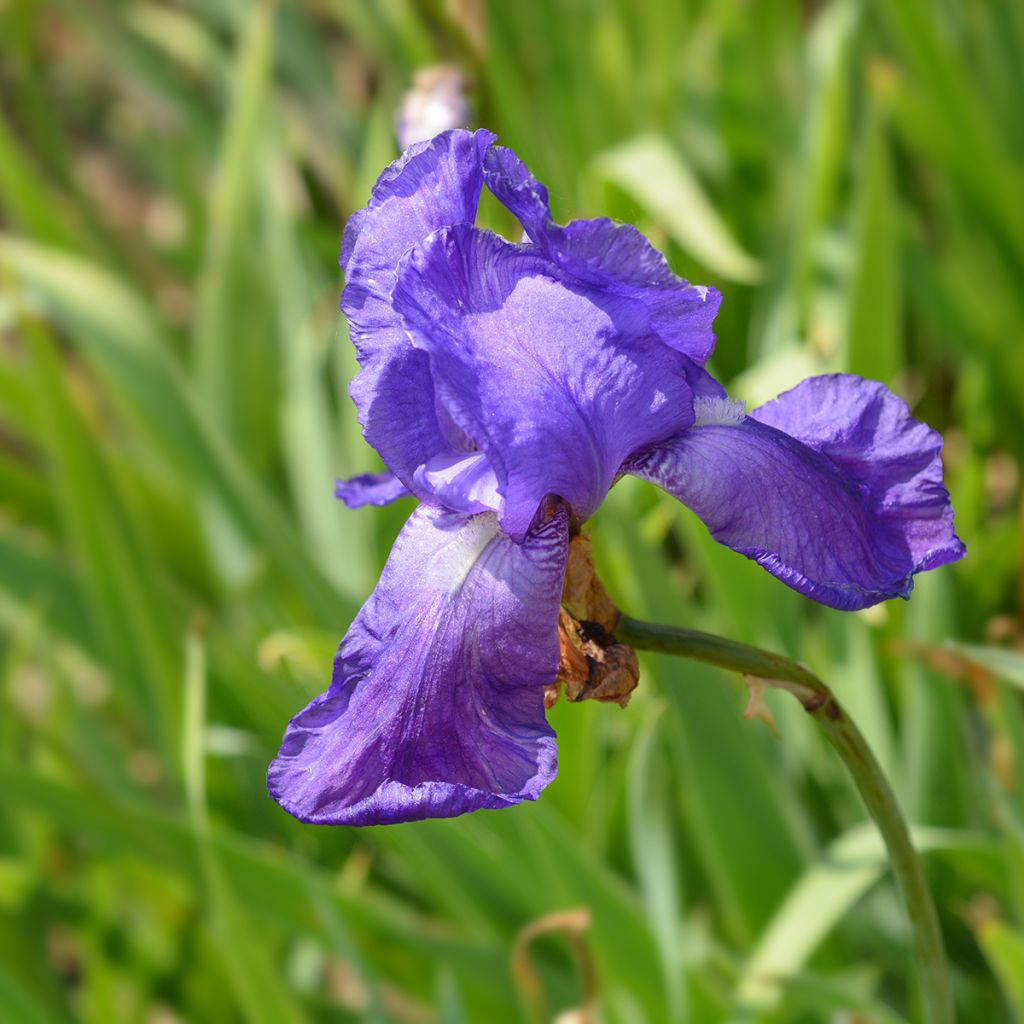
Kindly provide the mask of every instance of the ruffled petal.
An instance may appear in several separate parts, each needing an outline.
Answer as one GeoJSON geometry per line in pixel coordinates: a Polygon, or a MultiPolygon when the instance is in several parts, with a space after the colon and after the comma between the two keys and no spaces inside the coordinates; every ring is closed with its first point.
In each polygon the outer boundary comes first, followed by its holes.
{"type": "Polygon", "coordinates": [[[442,226],[474,222],[483,182],[483,157],[495,137],[489,131],[452,130],[411,147],[381,174],[373,189],[368,207],[351,218],[342,240],[341,261],[347,278],[341,306],[349,321],[352,338],[361,357],[366,358],[399,339],[388,331],[398,325],[388,300],[398,264],[407,251],[442,226]]]}
{"type": "Polygon", "coordinates": [[[523,162],[511,149],[499,146],[491,146],[484,160],[484,180],[489,190],[521,223],[528,237],[539,245],[543,243],[552,220],[547,188],[537,181],[523,162]]]}
{"type": "Polygon", "coordinates": [[[556,494],[568,503],[576,520],[586,519],[603,499],[625,457],[639,447],[667,437],[692,422],[692,393],[685,377],[692,362],[638,329],[632,303],[603,295],[599,305],[590,292],[572,286],[534,246],[515,246],[489,233],[465,226],[442,230],[412,251],[400,272],[392,299],[414,343],[428,353],[437,394],[460,428],[491,463],[502,499],[501,527],[518,538],[524,535],[544,497],[556,494]]]}
{"type": "Polygon", "coordinates": [[[535,180],[523,162],[509,149],[492,145],[484,160],[484,180],[489,190],[518,218],[528,236],[558,268],[600,293],[608,292],[620,299],[629,298],[636,304],[634,316],[645,321],[644,332],[654,334],[701,365],[710,357],[716,340],[711,327],[721,302],[721,294],[714,288],[691,285],[673,273],[663,255],[634,227],[607,219],[577,220],[561,227],[552,221],[546,188],[535,180]]]}
{"type": "Polygon", "coordinates": [[[892,597],[910,595],[914,574],[959,559],[965,549],[954,533],[952,508],[942,482],[941,437],[911,417],[904,403],[880,384],[845,375],[812,378],[747,417],[721,398],[698,400],[698,424],[667,443],[638,454],[623,469],[654,482],[694,510],[705,521],[715,539],[754,560],[791,587],[823,604],[852,611],[892,597]]]}
{"type": "MultiPolygon", "coordinates": [[[[559,281],[589,313],[592,329],[599,318],[652,349],[658,340],[702,367],[714,343],[711,327],[720,296],[712,289],[693,287],[673,274],[662,256],[633,228],[606,220],[578,221],[563,227],[552,223],[546,190],[510,150],[494,146],[491,132],[450,131],[412,147],[380,176],[367,209],[350,217],[342,243],[341,260],[347,277],[342,302],[362,369],[350,388],[365,436],[404,486],[423,500],[467,512],[491,507],[492,499],[479,497],[509,476],[509,467],[501,465],[493,447],[466,426],[466,409],[449,408],[450,382],[439,382],[426,352],[436,345],[421,339],[419,352],[412,348],[396,304],[397,268],[434,231],[472,225],[484,182],[520,219],[534,244],[515,248],[534,259],[532,273],[559,281]],[[475,455],[469,480],[448,470],[475,455]]],[[[618,445],[584,460],[586,472],[570,498],[577,514],[589,514],[608,486],[611,457],[626,454],[618,445]]],[[[504,497],[503,522],[521,538],[537,506],[536,486],[524,497],[504,497]],[[512,499],[520,506],[513,512],[506,507],[512,499]]],[[[538,402],[551,398],[550,389],[537,395],[538,402]]],[[[560,488],[565,472],[554,473],[560,488]]]]}
{"type": "Polygon", "coordinates": [[[887,521],[902,532],[916,573],[962,559],[967,550],[954,531],[954,514],[944,482],[941,455],[943,440],[937,432],[912,417],[905,403],[880,383],[852,375],[836,374],[811,378],[750,414],[759,421],[782,431],[823,453],[839,468],[857,480],[887,521]]]}
{"type": "Polygon", "coordinates": [[[427,354],[410,346],[401,347],[396,345],[387,353],[369,361],[349,385],[349,392],[356,406],[365,438],[377,451],[386,465],[407,488],[424,500],[432,498],[415,483],[416,469],[435,457],[456,452],[467,445],[465,440],[459,438],[446,413],[440,407],[427,354]]]}
{"type": "Polygon", "coordinates": [[[412,493],[391,473],[386,471],[378,474],[365,474],[345,480],[337,480],[335,484],[335,496],[346,504],[349,509],[357,509],[367,505],[383,506],[401,498],[410,497],[412,493]]]}
{"type": "Polygon", "coordinates": [[[421,505],[399,535],[378,585],[338,649],[331,688],[292,720],[268,776],[269,793],[291,814],[310,823],[364,825],[453,816],[482,808],[498,808],[536,797],[556,774],[555,735],[544,719],[544,687],[555,679],[559,657],[556,626],[567,553],[567,515],[562,508],[517,544],[499,530],[493,512],[469,517],[421,505]]]}
{"type": "Polygon", "coordinates": [[[347,279],[341,302],[362,369],[349,388],[366,438],[405,485],[414,490],[414,470],[433,457],[458,450],[460,438],[453,438],[442,409],[438,409],[427,358],[412,349],[390,300],[397,265],[408,250],[441,226],[474,222],[482,185],[482,159],[494,137],[489,131],[445,131],[431,140],[411,147],[379,176],[368,207],[351,217],[342,240],[341,260],[347,279]]]}
{"type": "Polygon", "coordinates": [[[672,272],[665,259],[635,227],[603,219],[573,221],[564,227],[552,225],[546,249],[554,261],[565,271],[595,287],[633,301],[646,319],[646,330],[702,366],[710,357],[716,341],[712,326],[721,303],[720,291],[712,287],[692,285],[672,272]]]}

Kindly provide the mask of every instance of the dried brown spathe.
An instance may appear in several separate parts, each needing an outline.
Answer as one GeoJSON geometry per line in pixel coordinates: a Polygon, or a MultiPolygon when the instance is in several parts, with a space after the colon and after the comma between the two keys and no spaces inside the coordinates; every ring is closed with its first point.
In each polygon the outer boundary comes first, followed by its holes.
{"type": "Polygon", "coordinates": [[[564,688],[566,698],[574,702],[591,699],[626,706],[639,680],[638,661],[632,648],[616,640],[613,632],[621,615],[595,574],[589,536],[581,533],[570,540],[566,578],[558,626],[560,661],[557,679],[545,690],[545,706],[551,708],[564,688]]]}

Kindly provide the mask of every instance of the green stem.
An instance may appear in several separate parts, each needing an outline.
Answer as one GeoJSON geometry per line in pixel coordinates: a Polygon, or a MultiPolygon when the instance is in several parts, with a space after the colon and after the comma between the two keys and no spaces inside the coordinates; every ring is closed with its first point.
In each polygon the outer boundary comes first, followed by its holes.
{"type": "Polygon", "coordinates": [[[905,903],[913,931],[913,945],[928,1024],[953,1024],[955,1017],[946,956],[936,910],[897,800],[882,770],[857,726],[842,708],[829,687],[805,666],[776,654],[699,631],[651,624],[623,615],[615,632],[618,639],[630,646],[700,660],[753,677],[791,693],[818,724],[848,769],[887,847],[892,867],[905,903]]]}

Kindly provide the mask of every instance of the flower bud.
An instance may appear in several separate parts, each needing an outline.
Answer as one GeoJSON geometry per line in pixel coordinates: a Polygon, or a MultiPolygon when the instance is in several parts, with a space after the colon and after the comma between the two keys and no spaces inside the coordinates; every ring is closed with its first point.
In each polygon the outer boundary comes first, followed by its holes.
{"type": "Polygon", "coordinates": [[[459,70],[452,65],[442,64],[421,69],[414,74],[412,87],[405,93],[396,115],[396,135],[400,148],[404,150],[414,143],[427,140],[445,130],[467,126],[471,119],[471,112],[465,93],[465,83],[459,70]]]}

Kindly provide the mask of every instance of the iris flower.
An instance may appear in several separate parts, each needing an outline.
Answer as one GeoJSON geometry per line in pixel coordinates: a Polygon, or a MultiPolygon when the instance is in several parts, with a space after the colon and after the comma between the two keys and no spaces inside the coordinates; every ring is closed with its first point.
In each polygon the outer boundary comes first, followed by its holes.
{"type": "Polygon", "coordinates": [[[394,545],[379,582],[339,646],[330,687],[292,720],[267,778],[271,795],[291,814],[306,822],[362,825],[444,817],[536,799],[556,774],[556,736],[545,720],[545,696],[560,670],[559,623],[569,544],[621,473],[651,481],[696,512],[718,541],[756,562],[793,589],[823,604],[850,611],[911,592],[914,574],[962,557],[940,463],[941,439],[880,383],[840,374],[811,378],[749,414],[706,372],[720,293],[679,279],[638,230],[606,219],[553,223],[546,191],[513,153],[482,130],[446,132],[410,148],[379,177],[367,208],[350,218],[340,252],[347,283],[341,300],[362,369],[350,387],[364,433],[390,472],[339,483],[338,494],[351,508],[413,495],[420,500],[394,545]],[[484,186],[521,222],[525,236],[515,244],[473,225],[484,186]]]}

